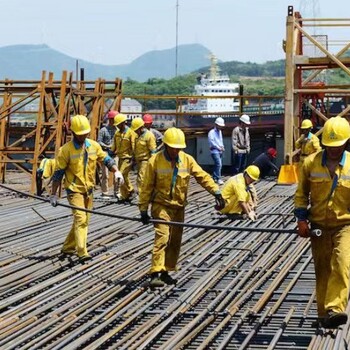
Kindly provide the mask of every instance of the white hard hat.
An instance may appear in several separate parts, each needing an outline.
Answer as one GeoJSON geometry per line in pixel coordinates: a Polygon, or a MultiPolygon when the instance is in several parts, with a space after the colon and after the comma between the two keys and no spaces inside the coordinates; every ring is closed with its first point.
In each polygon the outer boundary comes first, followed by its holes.
{"type": "Polygon", "coordinates": [[[223,127],[225,126],[225,122],[223,118],[222,117],[218,117],[217,119],[216,117],[215,124],[217,124],[219,126],[223,127]]]}
{"type": "Polygon", "coordinates": [[[249,125],[251,124],[250,119],[251,118],[247,115],[245,114],[243,114],[240,118],[239,120],[244,123],[248,125],[249,125]]]}

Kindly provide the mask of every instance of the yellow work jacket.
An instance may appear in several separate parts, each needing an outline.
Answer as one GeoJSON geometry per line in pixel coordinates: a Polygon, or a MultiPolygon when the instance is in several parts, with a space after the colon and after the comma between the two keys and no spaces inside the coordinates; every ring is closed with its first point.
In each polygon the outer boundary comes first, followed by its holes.
{"type": "Polygon", "coordinates": [[[136,138],[135,145],[135,149],[134,156],[135,154],[135,159],[137,162],[144,161],[148,160],[155,151],[156,149],[156,141],[155,137],[153,133],[146,129],[145,130],[141,135],[136,138]]]}
{"type": "Polygon", "coordinates": [[[39,167],[38,170],[42,170],[42,178],[44,179],[51,178],[55,170],[55,166],[56,164],[55,159],[44,158],[41,162],[39,167]]]}
{"type": "Polygon", "coordinates": [[[251,184],[248,186],[246,185],[243,173],[239,173],[228,180],[224,185],[221,192],[223,198],[224,198],[226,205],[220,212],[224,214],[238,214],[242,213],[242,208],[239,202],[243,202],[248,203],[252,201],[251,192],[256,193],[254,186],[251,184]]]}
{"type": "Polygon", "coordinates": [[[204,171],[191,156],[182,151],[179,152],[177,163],[173,166],[166,153],[166,149],[150,157],[147,164],[144,182],[142,184],[139,195],[139,205],[140,211],[147,211],[149,203],[153,202],[158,203],[164,206],[176,208],[182,208],[186,205],[187,193],[190,179],[190,175],[194,176],[197,182],[211,194],[220,193],[218,186],[214,181],[209,174],[204,171]]]}
{"type": "Polygon", "coordinates": [[[304,137],[300,137],[295,143],[295,145],[296,149],[300,149],[300,160],[303,161],[307,156],[312,154],[321,150],[320,142],[317,136],[309,132],[308,136],[306,138],[304,137]]]}
{"type": "Polygon", "coordinates": [[[326,165],[326,151],[322,151],[311,155],[305,159],[300,171],[299,181],[295,196],[295,211],[296,215],[299,219],[303,219],[307,216],[310,222],[322,227],[332,228],[350,224],[350,152],[344,151],[342,159],[336,169],[334,178],[332,179],[326,165]],[[302,213],[304,217],[300,217],[298,213],[302,213]],[[309,203],[311,207],[308,209],[309,203]]]}
{"type": "Polygon", "coordinates": [[[80,193],[87,193],[92,192],[95,182],[96,165],[97,161],[102,161],[106,158],[109,158],[98,143],[90,139],[86,139],[84,145],[80,146],[72,140],[61,147],[57,159],[56,171],[64,171],[65,179],[64,186],[69,191],[80,193]]]}
{"type": "Polygon", "coordinates": [[[125,127],[125,129],[122,133],[118,128],[114,136],[113,143],[111,149],[114,153],[115,152],[119,159],[131,159],[133,156],[135,145],[136,134],[131,128],[127,127],[125,127]]]}

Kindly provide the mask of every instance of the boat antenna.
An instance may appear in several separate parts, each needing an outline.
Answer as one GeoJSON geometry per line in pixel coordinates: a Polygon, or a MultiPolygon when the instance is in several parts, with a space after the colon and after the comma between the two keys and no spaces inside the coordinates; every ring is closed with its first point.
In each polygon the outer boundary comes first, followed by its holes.
{"type": "Polygon", "coordinates": [[[176,0],[176,38],[175,55],[175,77],[177,77],[178,73],[178,20],[179,0],[176,0]]]}

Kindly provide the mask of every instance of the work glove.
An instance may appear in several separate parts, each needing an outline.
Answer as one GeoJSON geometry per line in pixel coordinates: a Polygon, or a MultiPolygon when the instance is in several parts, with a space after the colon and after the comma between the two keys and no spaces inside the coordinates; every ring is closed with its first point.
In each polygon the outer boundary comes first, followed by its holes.
{"type": "Polygon", "coordinates": [[[298,224],[298,235],[303,238],[306,238],[310,236],[310,229],[307,221],[303,220],[304,221],[298,221],[297,226],[298,224]]]}
{"type": "Polygon", "coordinates": [[[146,225],[150,223],[150,219],[151,219],[147,212],[148,211],[142,211],[140,212],[141,216],[141,221],[143,225],[146,225]]]}
{"type": "Polygon", "coordinates": [[[250,210],[252,211],[249,211],[247,215],[250,220],[252,221],[256,221],[257,219],[257,215],[254,210],[250,210]]]}
{"type": "Polygon", "coordinates": [[[50,198],[50,204],[54,207],[56,207],[58,204],[58,199],[57,195],[51,195],[50,198]]]}
{"type": "Polygon", "coordinates": [[[223,209],[225,206],[225,201],[222,196],[221,193],[217,193],[219,194],[215,194],[215,200],[216,204],[214,208],[219,211],[223,209]]]}
{"type": "Polygon", "coordinates": [[[117,183],[118,181],[120,185],[123,185],[124,183],[124,179],[122,173],[118,170],[115,172],[114,173],[115,180],[117,183]]]}

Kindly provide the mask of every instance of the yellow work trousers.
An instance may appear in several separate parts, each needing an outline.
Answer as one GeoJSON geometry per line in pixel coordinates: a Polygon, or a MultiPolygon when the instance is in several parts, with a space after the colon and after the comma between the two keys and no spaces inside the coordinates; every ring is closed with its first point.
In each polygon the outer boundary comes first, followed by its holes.
{"type": "MultiPolygon", "coordinates": [[[[87,240],[88,226],[90,214],[83,211],[79,210],[72,209],[73,215],[73,223],[70,231],[66,238],[62,250],[63,252],[72,253],[77,252],[78,257],[88,256],[87,245],[87,240]]],[[[92,209],[93,205],[93,194],[70,193],[68,196],[68,200],[69,204],[73,206],[82,207],[88,209],[92,209]]]]}
{"type": "Polygon", "coordinates": [[[145,171],[146,173],[146,168],[148,160],[143,160],[145,161],[137,161],[137,187],[139,192],[141,187],[143,180],[144,182],[145,171]]]}
{"type": "MultiPolygon", "coordinates": [[[[175,271],[180,251],[181,243],[182,239],[183,227],[177,226],[171,226],[164,224],[158,224],[154,224],[155,232],[155,237],[152,258],[152,265],[149,273],[164,271],[175,271]]],[[[166,207],[157,203],[153,203],[152,208],[152,217],[155,219],[159,219],[167,221],[173,221],[184,222],[184,208],[177,209],[166,207]]]]}
{"type": "Polygon", "coordinates": [[[122,199],[128,199],[134,190],[129,177],[129,173],[131,169],[132,165],[132,163],[131,159],[127,159],[123,158],[125,159],[119,159],[118,166],[118,168],[122,174],[124,179],[124,183],[120,187],[120,193],[122,197],[122,199]]]}
{"type": "Polygon", "coordinates": [[[312,253],[314,261],[316,277],[316,293],[318,314],[320,318],[327,315],[327,311],[344,312],[348,303],[349,285],[350,257],[350,224],[341,228],[333,229],[322,229],[322,236],[311,238],[312,253]]]}

